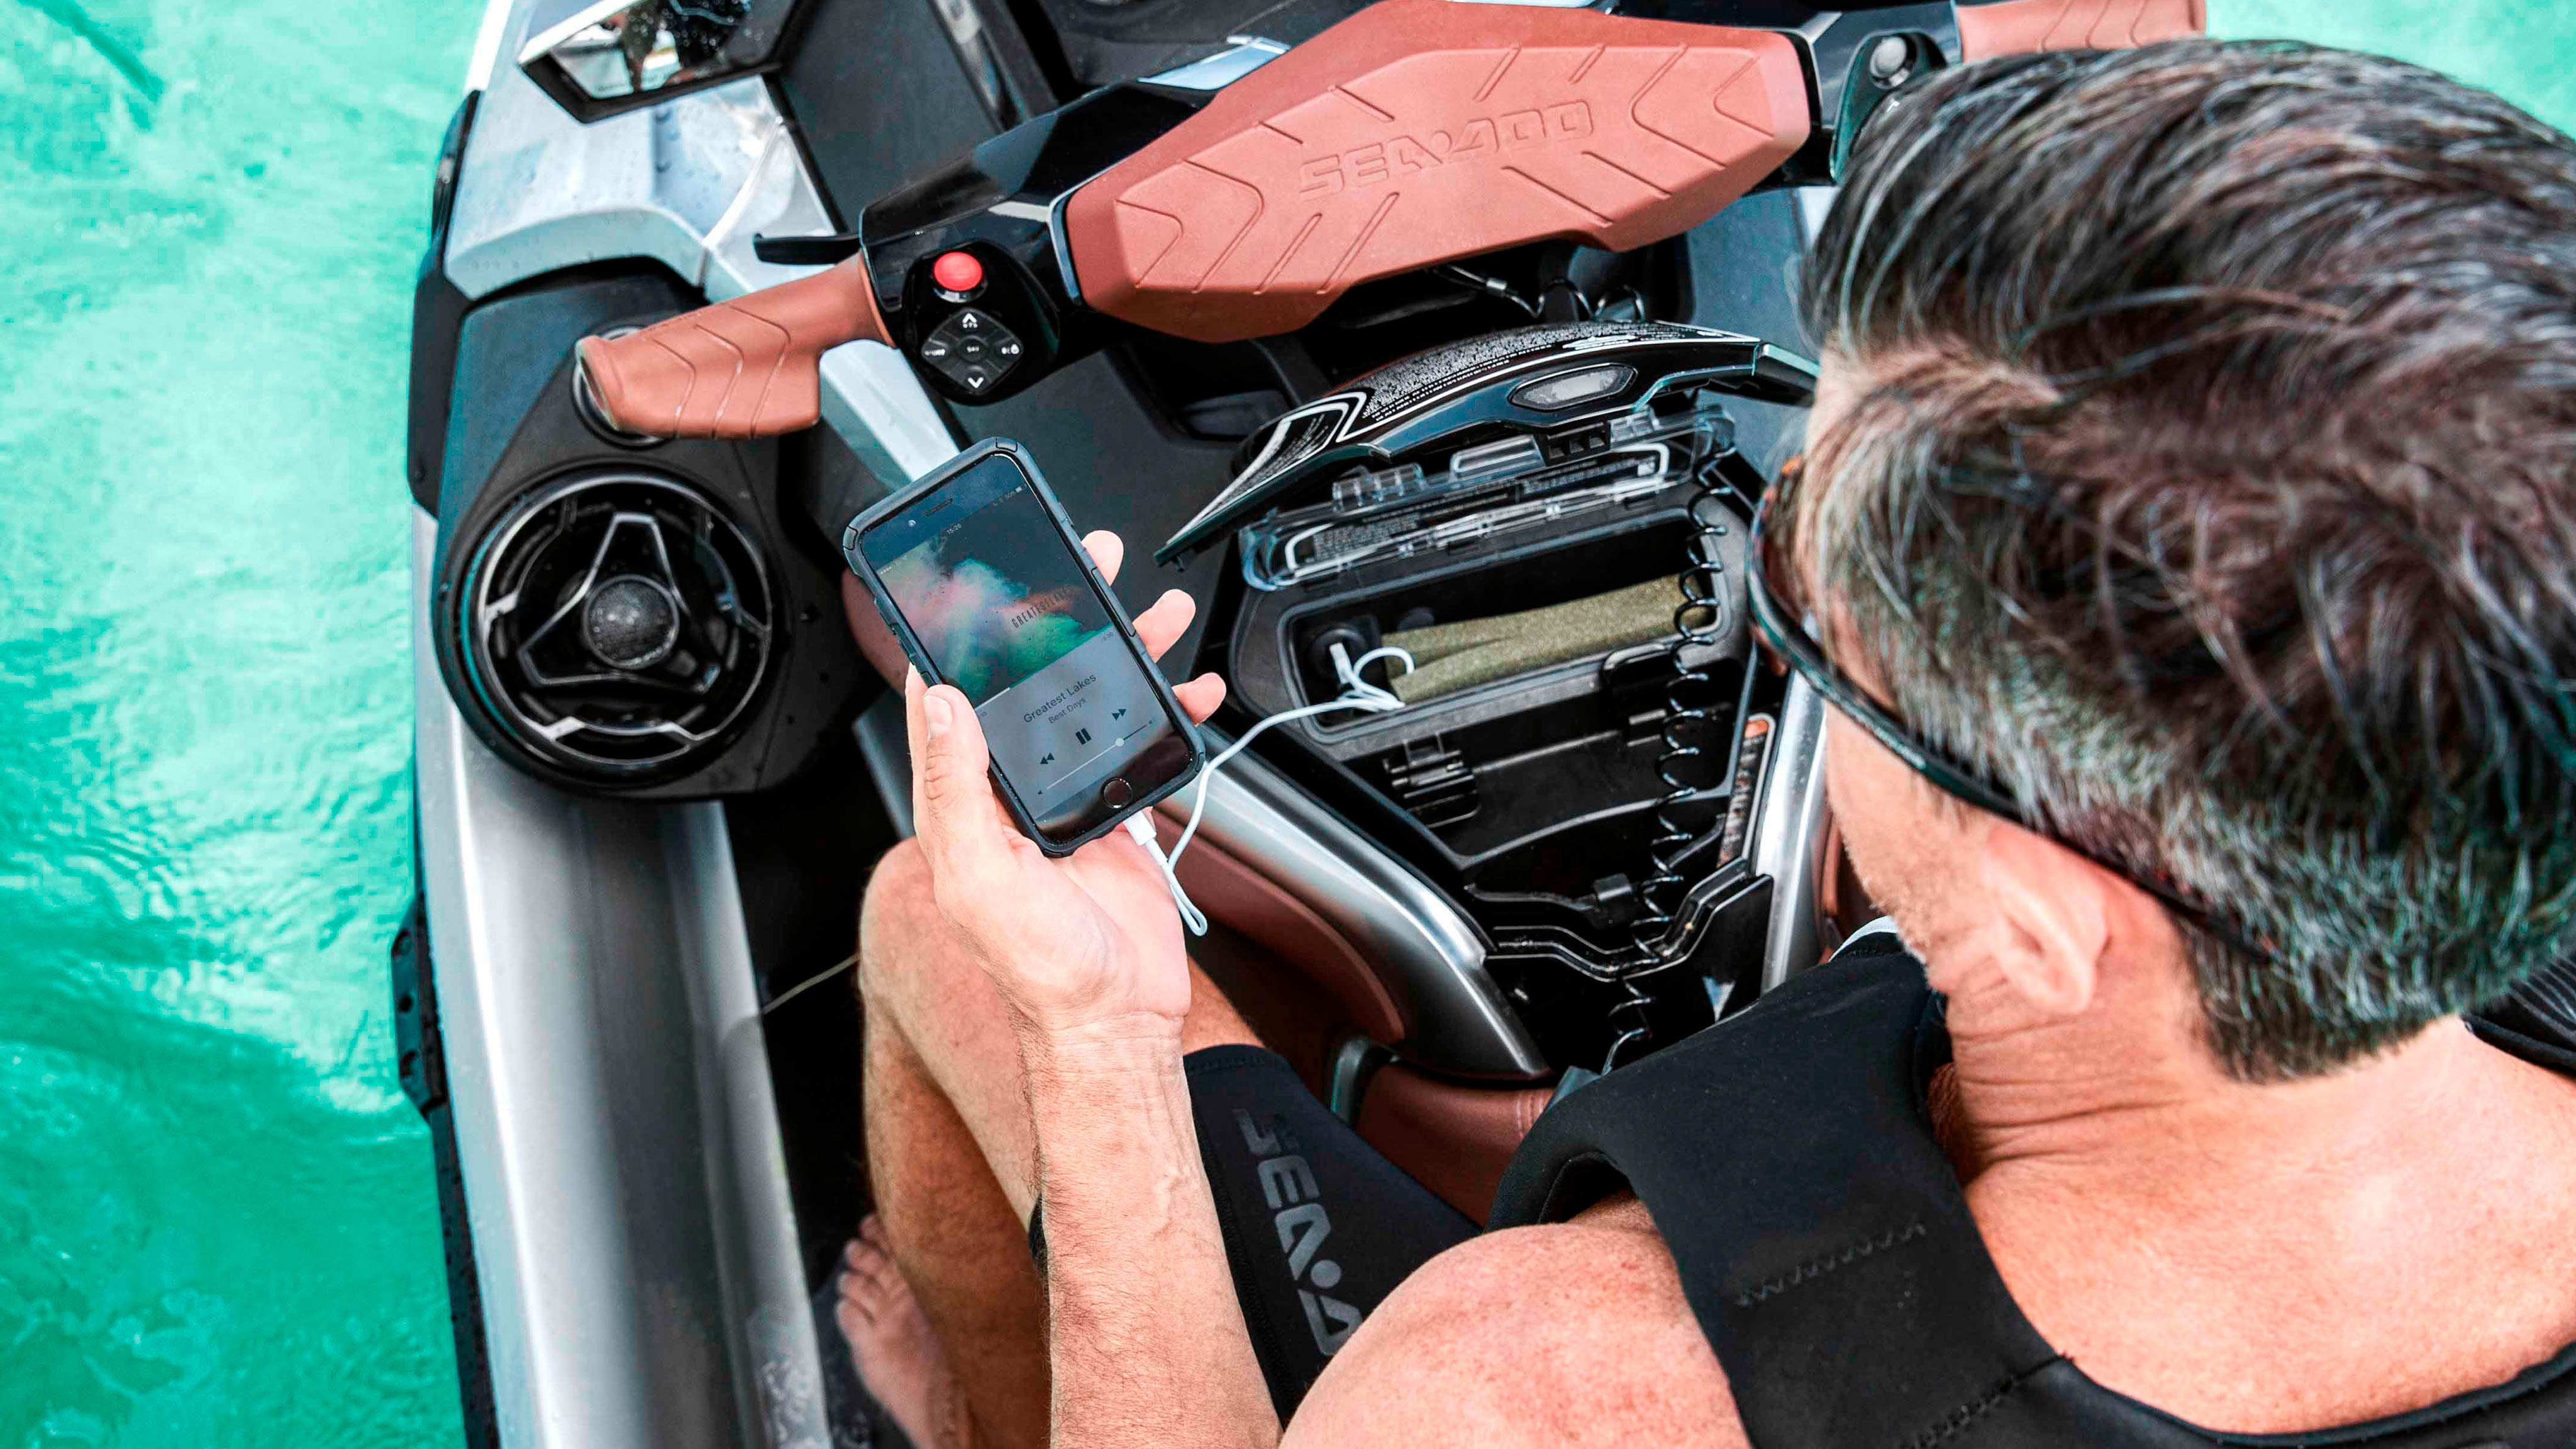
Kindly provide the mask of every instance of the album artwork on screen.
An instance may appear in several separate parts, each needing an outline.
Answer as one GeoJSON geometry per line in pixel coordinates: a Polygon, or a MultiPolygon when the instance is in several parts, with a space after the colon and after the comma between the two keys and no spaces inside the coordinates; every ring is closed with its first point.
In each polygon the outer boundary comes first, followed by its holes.
{"type": "Polygon", "coordinates": [[[1023,682],[1109,628],[1109,616],[1062,546],[1039,501],[1022,485],[963,517],[956,524],[879,568],[879,577],[946,681],[958,687],[979,708],[1002,692],[1023,682]]]}
{"type": "Polygon", "coordinates": [[[875,566],[878,579],[945,681],[959,688],[974,706],[994,758],[1034,812],[1096,789],[1147,735],[1164,726],[1159,701],[1040,500],[1005,462],[993,459],[950,486],[965,498],[990,497],[930,538],[875,566]]]}

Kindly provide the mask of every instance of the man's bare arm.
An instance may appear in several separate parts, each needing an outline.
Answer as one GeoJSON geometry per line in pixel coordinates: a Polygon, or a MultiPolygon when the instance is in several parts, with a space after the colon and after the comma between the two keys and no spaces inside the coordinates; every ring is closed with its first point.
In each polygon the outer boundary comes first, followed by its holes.
{"type": "Polygon", "coordinates": [[[1024,1036],[1022,1053],[1038,1150],[1038,1178],[1046,1244],[1052,1376],[1051,1442],[1058,1446],[1188,1445],[1195,1449],[1268,1449],[1278,1443],[1279,1426],[1236,1299],[1210,1189],[1197,1148],[1177,1032],[1159,1018],[1123,1029],[1024,1036]]]}
{"type": "MultiPolygon", "coordinates": [[[[926,689],[916,675],[905,685],[917,823],[937,907],[996,987],[1019,1043],[1036,1150],[1036,1182],[1050,1259],[1051,1442],[1059,1446],[1273,1446],[1279,1427],[1237,1303],[1193,1129],[1180,1045],[1192,987],[1179,921],[1158,868],[1135,841],[1116,833],[1061,859],[1047,857],[1012,824],[989,784],[987,747],[971,704],[953,687],[926,689]]],[[[1186,629],[1192,610],[1188,596],[1171,592],[1134,620],[1138,637],[1158,656],[1186,629]]],[[[1193,719],[1204,719],[1224,696],[1221,681],[1202,675],[1173,691],[1193,719]]],[[[1120,552],[1112,536],[1085,539],[1106,576],[1115,576],[1120,552]]]]}

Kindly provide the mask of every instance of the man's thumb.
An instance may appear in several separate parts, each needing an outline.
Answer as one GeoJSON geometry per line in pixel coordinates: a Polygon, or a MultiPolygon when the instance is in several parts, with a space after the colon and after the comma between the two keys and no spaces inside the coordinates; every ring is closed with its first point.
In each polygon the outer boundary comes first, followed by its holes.
{"type": "Polygon", "coordinates": [[[916,821],[926,847],[937,853],[952,845],[972,843],[992,827],[994,814],[987,775],[988,754],[978,721],[959,690],[949,686],[925,688],[916,672],[907,679],[907,710],[911,750],[914,763],[916,821]]]}

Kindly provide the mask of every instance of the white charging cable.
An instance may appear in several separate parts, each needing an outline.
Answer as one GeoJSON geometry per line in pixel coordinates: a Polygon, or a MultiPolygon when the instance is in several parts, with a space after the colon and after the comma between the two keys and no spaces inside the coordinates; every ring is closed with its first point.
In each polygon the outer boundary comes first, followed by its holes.
{"type": "Polygon", "coordinates": [[[1364,680],[1362,670],[1381,659],[1401,659],[1407,674],[1415,668],[1413,657],[1403,648],[1387,646],[1367,651],[1354,660],[1338,641],[1329,648],[1341,689],[1337,698],[1265,716],[1205,765],[1198,778],[1190,814],[1168,857],[1160,847],[1150,811],[1141,811],[1124,822],[1127,834],[1143,848],[1160,868],[1185,927],[1194,937],[1207,934],[1207,918],[1192,902],[1175,874],[1176,864],[1200,827],[1211,777],[1264,731],[1278,724],[1337,711],[1352,710],[1379,713],[1402,709],[1405,703],[1390,690],[1364,680]]]}

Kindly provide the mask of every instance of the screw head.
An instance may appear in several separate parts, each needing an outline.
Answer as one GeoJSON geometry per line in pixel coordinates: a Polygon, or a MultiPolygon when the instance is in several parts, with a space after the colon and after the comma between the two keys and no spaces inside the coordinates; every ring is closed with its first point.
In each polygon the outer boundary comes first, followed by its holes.
{"type": "Polygon", "coordinates": [[[1891,35],[1880,38],[1874,45],[1869,57],[1870,75],[1882,85],[1892,88],[1905,78],[1911,67],[1912,47],[1903,37],[1891,35]]]}

